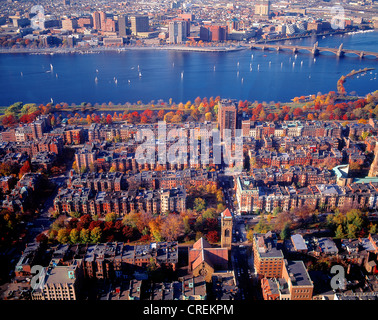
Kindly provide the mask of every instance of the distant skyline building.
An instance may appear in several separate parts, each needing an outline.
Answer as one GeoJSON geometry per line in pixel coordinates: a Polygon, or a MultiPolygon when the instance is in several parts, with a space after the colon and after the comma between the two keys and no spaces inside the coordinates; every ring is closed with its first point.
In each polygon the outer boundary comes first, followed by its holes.
{"type": "Polygon", "coordinates": [[[255,15],[257,15],[261,17],[265,17],[266,18],[270,16],[270,0],[257,0],[255,6],[255,15]]]}
{"type": "Polygon", "coordinates": [[[127,27],[127,23],[128,19],[127,15],[123,15],[118,17],[118,28],[119,36],[122,37],[126,37],[127,33],[126,31],[127,27]]]}
{"type": "Polygon", "coordinates": [[[101,26],[100,13],[96,11],[92,14],[93,20],[93,28],[96,30],[100,30],[101,28],[101,26]]]}
{"type": "Polygon", "coordinates": [[[132,34],[137,35],[139,31],[140,32],[148,32],[149,30],[149,17],[147,16],[135,15],[130,17],[131,27],[132,34]]]}
{"type": "Polygon", "coordinates": [[[174,44],[179,44],[185,42],[187,38],[187,36],[190,31],[188,32],[189,26],[189,22],[185,21],[172,21],[170,22],[169,23],[169,43],[174,44]]]}

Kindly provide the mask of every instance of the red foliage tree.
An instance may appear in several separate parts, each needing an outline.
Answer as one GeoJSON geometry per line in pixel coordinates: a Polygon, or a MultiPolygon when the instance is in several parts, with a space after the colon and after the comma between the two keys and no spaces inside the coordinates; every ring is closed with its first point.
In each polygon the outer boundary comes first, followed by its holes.
{"type": "Polygon", "coordinates": [[[215,243],[219,241],[219,236],[217,231],[213,230],[214,231],[209,231],[206,236],[207,240],[212,243],[215,243]]]}

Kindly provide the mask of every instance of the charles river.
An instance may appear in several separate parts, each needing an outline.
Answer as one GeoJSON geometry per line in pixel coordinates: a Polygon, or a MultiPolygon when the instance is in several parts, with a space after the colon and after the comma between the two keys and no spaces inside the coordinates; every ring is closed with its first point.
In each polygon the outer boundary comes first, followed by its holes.
{"type": "MultiPolygon", "coordinates": [[[[376,69],[371,72],[348,79],[345,85],[347,91],[363,95],[378,89],[378,59],[371,57],[360,58],[354,55],[348,55],[339,59],[332,53],[322,53],[315,58],[306,51],[301,51],[296,55],[289,51],[262,51],[258,49],[229,52],[193,52],[150,49],[152,50],[128,50],[121,52],[114,51],[89,54],[56,54],[52,55],[15,53],[0,55],[0,106],[6,106],[18,101],[29,103],[63,102],[80,104],[81,102],[100,103],[107,103],[111,101],[115,104],[129,102],[134,103],[140,100],[145,103],[162,99],[167,102],[170,98],[177,103],[195,100],[196,96],[230,98],[241,100],[286,102],[297,96],[329,92],[336,89],[337,80],[351,71],[367,67],[376,69]]],[[[311,46],[318,40],[318,46],[336,48],[342,43],[345,49],[354,49],[378,52],[378,31],[372,32],[286,41],[285,44],[311,46]]]]}

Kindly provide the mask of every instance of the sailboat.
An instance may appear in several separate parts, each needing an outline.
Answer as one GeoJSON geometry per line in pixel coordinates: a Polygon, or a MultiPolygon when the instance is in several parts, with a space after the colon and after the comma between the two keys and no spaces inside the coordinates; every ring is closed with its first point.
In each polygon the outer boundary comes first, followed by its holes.
{"type": "Polygon", "coordinates": [[[242,85],[244,81],[244,78],[241,79],[242,85]]]}
{"type": "Polygon", "coordinates": [[[139,73],[139,77],[142,77],[142,73],[140,71],[139,73]]]}
{"type": "Polygon", "coordinates": [[[214,66],[214,72],[216,69],[215,64],[214,66]]]}
{"type": "Polygon", "coordinates": [[[260,65],[258,63],[258,72],[259,70],[260,65]]]}
{"type": "Polygon", "coordinates": [[[182,70],[181,75],[181,79],[183,79],[184,73],[182,70]]]}
{"type": "Polygon", "coordinates": [[[53,104],[53,99],[51,97],[51,104],[53,104]]]}
{"type": "Polygon", "coordinates": [[[283,66],[283,62],[281,62],[281,69],[283,66]]]}
{"type": "Polygon", "coordinates": [[[50,62],[50,70],[52,71],[53,70],[53,66],[50,62]]]}
{"type": "Polygon", "coordinates": [[[132,83],[130,82],[132,81],[128,80],[128,84],[132,83]]]}
{"type": "Polygon", "coordinates": [[[95,83],[99,82],[98,81],[97,75],[95,78],[95,83]]]}
{"type": "Polygon", "coordinates": [[[23,76],[23,72],[20,73],[21,77],[23,76]]]}
{"type": "Polygon", "coordinates": [[[303,65],[303,61],[301,61],[301,68],[303,65]]]}
{"type": "Polygon", "coordinates": [[[118,81],[114,76],[114,81],[116,85],[118,82],[118,81]]]}

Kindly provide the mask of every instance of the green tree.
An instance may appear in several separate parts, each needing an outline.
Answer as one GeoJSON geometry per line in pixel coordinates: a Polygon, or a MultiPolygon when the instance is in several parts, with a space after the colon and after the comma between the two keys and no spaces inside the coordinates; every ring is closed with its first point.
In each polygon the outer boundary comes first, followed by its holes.
{"type": "Polygon", "coordinates": [[[194,210],[198,212],[200,212],[206,208],[206,201],[204,199],[200,198],[195,198],[194,203],[194,210]]]}
{"type": "Polygon", "coordinates": [[[112,212],[111,212],[107,214],[106,213],[105,220],[107,222],[113,222],[115,221],[117,217],[116,213],[112,212]]]}
{"type": "Polygon", "coordinates": [[[92,229],[90,235],[90,239],[91,243],[97,243],[101,242],[102,235],[102,231],[100,227],[96,227],[92,229]]]}
{"type": "Polygon", "coordinates": [[[335,235],[335,236],[337,239],[341,239],[346,238],[346,236],[343,229],[343,227],[340,223],[340,226],[339,224],[336,230],[335,235]]]}
{"type": "Polygon", "coordinates": [[[87,229],[83,229],[85,228],[81,229],[80,234],[80,241],[83,245],[84,244],[90,243],[90,236],[91,232],[87,229]]]}
{"type": "Polygon", "coordinates": [[[63,244],[68,242],[69,240],[69,236],[70,234],[67,229],[63,228],[59,230],[57,236],[57,240],[58,242],[63,244]]]}
{"type": "Polygon", "coordinates": [[[79,243],[80,241],[80,231],[78,229],[74,228],[75,229],[72,229],[70,233],[69,238],[70,243],[75,244],[79,243]]]}
{"type": "Polygon", "coordinates": [[[290,227],[288,223],[285,223],[284,227],[281,232],[280,235],[281,239],[288,239],[290,236],[290,227]]]}

